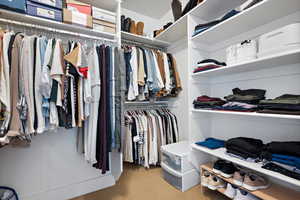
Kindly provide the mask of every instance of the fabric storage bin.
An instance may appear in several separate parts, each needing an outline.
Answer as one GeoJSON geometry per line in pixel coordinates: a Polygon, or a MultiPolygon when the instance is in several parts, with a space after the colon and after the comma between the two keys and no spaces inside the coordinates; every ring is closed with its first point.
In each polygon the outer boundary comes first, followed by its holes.
{"type": "Polygon", "coordinates": [[[67,5],[67,9],[74,12],[79,12],[83,14],[90,15],[91,17],[92,12],[92,8],[90,4],[83,3],[75,0],[66,0],[67,5]]]}
{"type": "Polygon", "coordinates": [[[26,11],[26,0],[1,0],[0,3],[0,8],[3,8],[19,12],[25,13],[26,11]]]}
{"type": "Polygon", "coordinates": [[[264,34],[259,37],[259,48],[258,57],[262,57],[281,52],[300,48],[300,23],[293,23],[268,33],[264,34]]]}
{"type": "Polygon", "coordinates": [[[94,19],[102,20],[105,21],[110,22],[115,24],[116,22],[116,17],[115,13],[104,10],[93,6],[92,9],[92,15],[94,19]]]}
{"type": "Polygon", "coordinates": [[[236,63],[239,63],[253,60],[257,58],[257,44],[256,40],[246,40],[239,44],[237,44],[236,55],[236,63]]]}
{"type": "Polygon", "coordinates": [[[232,45],[227,48],[226,49],[226,64],[229,66],[236,64],[237,60],[236,61],[237,57],[236,54],[237,49],[236,45],[232,45]]]}
{"type": "Polygon", "coordinates": [[[114,34],[115,32],[116,34],[116,29],[112,27],[107,26],[98,24],[97,23],[93,23],[93,29],[97,31],[105,32],[114,34]]]}
{"type": "Polygon", "coordinates": [[[29,15],[36,16],[61,22],[62,20],[62,11],[58,9],[56,9],[41,5],[42,4],[38,4],[28,1],[27,2],[27,12],[29,15]]]}
{"type": "Polygon", "coordinates": [[[54,7],[55,8],[62,9],[62,0],[26,0],[29,1],[34,2],[48,6],[54,7]]]}
{"type": "Polygon", "coordinates": [[[199,184],[200,180],[199,179],[199,173],[194,169],[193,169],[182,174],[181,174],[169,167],[163,163],[161,164],[162,170],[162,176],[166,182],[167,181],[170,184],[174,186],[174,187],[183,192],[184,192],[196,185],[199,184]]]}
{"type": "Polygon", "coordinates": [[[194,168],[193,167],[192,164],[189,162],[188,157],[190,151],[190,147],[188,142],[185,141],[181,142],[168,145],[165,145],[161,147],[161,158],[162,156],[161,162],[167,165],[171,168],[175,170],[180,173],[183,173],[189,171],[194,168]]]}

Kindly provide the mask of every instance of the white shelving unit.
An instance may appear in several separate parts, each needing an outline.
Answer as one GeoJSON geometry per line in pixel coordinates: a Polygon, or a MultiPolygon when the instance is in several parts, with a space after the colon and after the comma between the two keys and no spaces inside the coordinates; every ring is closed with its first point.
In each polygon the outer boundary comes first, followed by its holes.
{"type": "Polygon", "coordinates": [[[265,0],[250,8],[232,17],[201,33],[197,35],[192,38],[193,42],[200,43],[208,45],[212,45],[220,42],[232,37],[246,32],[270,22],[293,13],[299,10],[300,6],[300,0],[290,0],[286,1],[278,0],[265,0]]]}
{"type": "Polygon", "coordinates": [[[223,75],[228,75],[236,73],[240,73],[245,72],[258,70],[276,67],[286,64],[285,65],[295,64],[300,62],[300,49],[296,49],[298,50],[294,50],[276,54],[261,58],[256,59],[252,61],[249,61],[229,66],[219,68],[201,72],[191,74],[192,78],[209,77],[215,77],[223,75]]]}
{"type": "Polygon", "coordinates": [[[142,43],[148,45],[159,47],[164,47],[162,48],[169,46],[170,44],[164,41],[159,40],[155,38],[151,38],[144,36],[137,35],[122,31],[121,34],[122,39],[123,39],[136,42],[142,43]]]}
{"type": "Polygon", "coordinates": [[[249,162],[236,158],[230,156],[226,154],[226,150],[225,148],[221,148],[214,150],[209,149],[195,144],[192,144],[192,148],[199,151],[204,152],[218,158],[224,159],[232,162],[243,167],[259,172],[268,176],[270,176],[280,180],[300,187],[300,181],[296,179],[288,177],[279,173],[268,170],[262,168],[262,164],[260,163],[249,162]]]}
{"type": "MultiPolygon", "coordinates": [[[[266,98],[274,98],[284,94],[300,94],[300,73],[300,49],[295,49],[284,52],[280,52],[265,57],[261,57],[254,60],[197,73],[193,73],[198,61],[211,58],[221,61],[226,61],[226,47],[249,38],[255,38],[262,34],[283,26],[300,20],[300,0],[294,0],[284,1],[280,0],[265,0],[248,9],[193,37],[194,27],[206,20],[211,21],[212,19],[209,15],[203,16],[210,8],[205,6],[208,1],[191,12],[188,23],[188,42],[189,60],[188,62],[190,74],[188,85],[189,94],[188,97],[190,106],[189,125],[189,136],[195,160],[194,165],[199,168],[199,164],[204,164],[209,160],[211,156],[227,160],[266,176],[273,182],[277,182],[299,191],[300,181],[278,173],[263,169],[261,163],[253,163],[229,156],[225,152],[225,148],[214,150],[209,149],[193,144],[197,141],[201,141],[208,137],[220,138],[225,140],[236,137],[247,137],[260,139],[265,143],[273,141],[300,141],[299,131],[300,127],[300,115],[271,114],[251,112],[241,112],[198,109],[194,109],[192,103],[197,96],[205,95],[222,98],[231,93],[233,88],[248,89],[252,88],[263,89],[267,89],[266,98]],[[206,10],[201,12],[202,9],[206,10]]],[[[274,197],[265,199],[276,199],[276,194],[274,197]]],[[[226,13],[219,13],[221,17],[226,13]]],[[[231,10],[225,8],[222,11],[231,10]]],[[[217,2],[211,1],[212,4],[217,2]]],[[[219,9],[215,9],[217,13],[219,9]]]]}

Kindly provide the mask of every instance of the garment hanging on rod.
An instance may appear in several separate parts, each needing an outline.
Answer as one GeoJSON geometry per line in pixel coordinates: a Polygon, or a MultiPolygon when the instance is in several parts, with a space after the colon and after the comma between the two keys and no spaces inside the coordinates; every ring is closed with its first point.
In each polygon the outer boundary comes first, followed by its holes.
{"type": "Polygon", "coordinates": [[[180,91],[182,90],[180,77],[177,68],[177,64],[175,59],[172,54],[168,54],[162,51],[136,46],[123,46],[124,52],[126,75],[126,92],[127,100],[132,101],[136,100],[140,101],[144,101],[148,99],[158,97],[177,96],[180,91]]]}
{"type": "Polygon", "coordinates": [[[114,118],[117,114],[114,106],[114,86],[113,67],[114,52],[118,52],[118,48],[113,48],[104,44],[99,46],[93,42],[90,47],[87,42],[82,43],[69,40],[63,49],[64,43],[59,37],[48,38],[39,34],[29,35],[19,32],[6,31],[0,30],[0,97],[0,128],[1,132],[0,139],[0,146],[10,144],[29,143],[32,135],[44,133],[49,130],[56,130],[60,127],[69,128],[79,127],[85,131],[78,134],[78,144],[83,143],[82,147],[86,160],[104,173],[109,169],[109,152],[114,148],[120,148],[120,134],[115,134],[116,130],[114,118]]]}
{"type": "Polygon", "coordinates": [[[123,139],[123,160],[126,162],[138,164],[148,168],[152,165],[158,165],[160,162],[160,147],[163,145],[174,143],[179,141],[179,137],[177,120],[176,116],[167,109],[162,107],[154,109],[154,108],[150,106],[148,107],[134,110],[130,110],[126,111],[125,116],[125,133],[123,139]]]}

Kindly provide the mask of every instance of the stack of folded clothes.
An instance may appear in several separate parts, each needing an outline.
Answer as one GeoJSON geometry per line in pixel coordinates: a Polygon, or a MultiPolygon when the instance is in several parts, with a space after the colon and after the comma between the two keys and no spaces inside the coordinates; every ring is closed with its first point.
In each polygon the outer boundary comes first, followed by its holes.
{"type": "Polygon", "coordinates": [[[262,141],[257,139],[242,137],[236,137],[238,138],[233,138],[228,140],[225,142],[226,152],[228,155],[239,158],[245,160],[254,162],[260,159],[261,153],[263,149],[264,145],[262,141]]]}
{"type": "Polygon", "coordinates": [[[200,146],[201,146],[211,149],[216,149],[224,147],[225,143],[225,141],[223,140],[218,139],[214,138],[207,138],[203,141],[201,141],[194,143],[196,144],[200,146]]]}
{"type": "Polygon", "coordinates": [[[193,73],[202,72],[200,71],[205,71],[218,68],[226,66],[226,63],[224,62],[220,62],[216,60],[212,59],[206,59],[204,60],[203,60],[197,63],[198,64],[196,68],[194,69],[193,73]]]}
{"type": "Polygon", "coordinates": [[[199,96],[201,97],[197,97],[196,101],[195,99],[193,103],[195,109],[213,109],[217,106],[220,106],[224,104],[226,102],[222,100],[222,99],[214,97],[204,96],[199,96]]]}
{"type": "Polygon", "coordinates": [[[258,106],[256,104],[261,100],[265,99],[265,95],[266,91],[265,90],[257,89],[252,89],[242,90],[238,88],[235,88],[232,90],[233,94],[225,97],[224,98],[229,102],[221,106],[216,107],[213,109],[222,110],[236,111],[245,112],[253,112],[258,110],[258,106]]]}
{"type": "Polygon", "coordinates": [[[300,95],[285,94],[274,99],[262,100],[259,103],[260,113],[288,114],[295,115],[300,115],[300,95]]]}
{"type": "Polygon", "coordinates": [[[262,167],[263,168],[283,174],[290,177],[295,178],[300,180],[300,142],[273,142],[266,144],[263,150],[262,157],[265,161],[269,162],[262,167]]]}

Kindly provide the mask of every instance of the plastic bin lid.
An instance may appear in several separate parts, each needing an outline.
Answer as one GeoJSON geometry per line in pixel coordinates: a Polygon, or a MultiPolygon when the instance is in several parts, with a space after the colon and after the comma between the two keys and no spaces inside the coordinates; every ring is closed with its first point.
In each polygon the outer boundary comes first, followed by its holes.
{"type": "Polygon", "coordinates": [[[188,141],[183,141],[181,142],[175,143],[167,145],[161,146],[161,150],[165,152],[171,153],[176,155],[181,156],[188,155],[190,152],[190,145],[188,141]]]}

